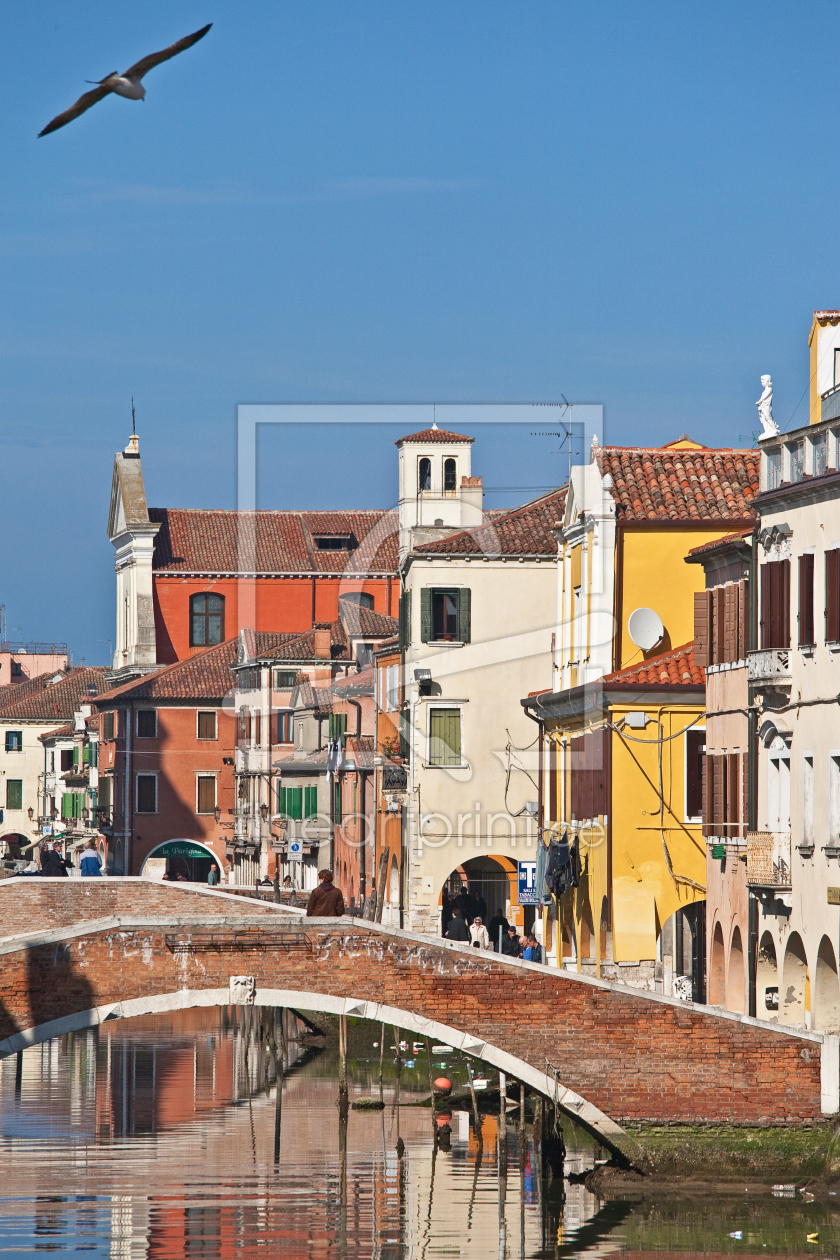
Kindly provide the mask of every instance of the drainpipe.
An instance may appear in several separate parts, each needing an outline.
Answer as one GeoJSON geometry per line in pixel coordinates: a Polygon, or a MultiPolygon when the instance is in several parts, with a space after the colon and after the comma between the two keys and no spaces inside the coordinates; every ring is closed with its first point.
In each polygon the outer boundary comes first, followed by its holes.
{"type": "MultiPolygon", "coordinates": [[[[363,914],[367,883],[366,860],[366,842],[364,822],[359,823],[360,816],[364,821],[365,782],[364,773],[357,767],[356,772],[359,784],[361,810],[357,812],[356,823],[360,842],[359,849],[360,901],[363,914]]],[[[347,702],[355,707],[357,715],[356,729],[354,738],[360,741],[361,735],[362,723],[361,702],[348,697],[347,702]]],[[[358,748],[358,756],[362,755],[361,748],[358,748]]]]}

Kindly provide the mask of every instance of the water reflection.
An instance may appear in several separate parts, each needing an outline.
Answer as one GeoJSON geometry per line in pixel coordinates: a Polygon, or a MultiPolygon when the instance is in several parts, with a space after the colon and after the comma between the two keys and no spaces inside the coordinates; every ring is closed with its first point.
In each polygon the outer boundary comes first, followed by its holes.
{"type": "MultiPolygon", "coordinates": [[[[210,1009],[107,1024],[98,1030],[49,1042],[0,1063],[0,1248],[6,1258],[45,1251],[82,1251],[100,1257],[240,1257],[261,1246],[269,1256],[364,1258],[513,1257],[705,1252],[754,1255],[834,1252],[834,1215],[819,1208],[820,1243],[806,1247],[805,1228],[816,1215],[798,1202],[731,1206],[745,1221],[740,1241],[720,1205],[603,1203],[567,1178],[593,1165],[593,1145],[566,1132],[565,1178],[548,1176],[553,1115],[548,1107],[542,1147],[515,1105],[502,1126],[498,1114],[483,1114],[477,1127],[468,1110],[437,1115],[411,1104],[428,1095],[428,1063],[421,1052],[397,1074],[387,1036],[382,1111],[338,1107],[338,1061],[292,1015],[244,1008],[210,1009]]],[[[359,1025],[352,1031],[347,1073],[349,1101],[379,1094],[379,1026],[359,1025]]],[[[469,1085],[466,1063],[449,1060],[446,1071],[457,1087],[469,1085]]]]}

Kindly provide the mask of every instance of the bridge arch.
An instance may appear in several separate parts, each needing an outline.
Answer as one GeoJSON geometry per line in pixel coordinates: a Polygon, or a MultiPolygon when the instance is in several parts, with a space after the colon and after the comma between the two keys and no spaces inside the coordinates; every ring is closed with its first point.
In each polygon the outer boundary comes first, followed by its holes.
{"type": "Polygon", "coordinates": [[[0,1043],[0,1058],[70,1032],[76,1032],[115,1020],[201,1007],[239,1004],[267,1007],[288,1007],[328,1014],[353,1016],[393,1025],[405,1031],[442,1042],[523,1082],[552,1101],[576,1123],[585,1129],[622,1159],[626,1158],[619,1142],[626,1136],[624,1129],[592,1103],[562,1084],[556,1074],[548,1074],[498,1047],[441,1022],[429,1019],[404,1009],[361,999],[337,997],[305,990],[255,987],[248,1003],[233,1003],[230,988],[184,989],[163,994],[146,995],[78,1012],[22,1031],[0,1043]]]}

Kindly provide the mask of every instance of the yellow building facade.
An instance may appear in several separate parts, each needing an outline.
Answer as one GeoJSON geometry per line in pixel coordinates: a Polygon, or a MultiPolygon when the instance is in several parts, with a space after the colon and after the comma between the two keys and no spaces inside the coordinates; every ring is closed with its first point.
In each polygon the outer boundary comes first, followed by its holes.
{"type": "Polygon", "coordinates": [[[686,437],[661,448],[594,447],[589,465],[573,469],[564,520],[558,526],[560,578],[552,687],[522,703],[541,724],[543,763],[541,810],[545,837],[577,836],[582,867],[579,888],[564,894],[559,906],[566,966],[575,957],[578,968],[668,991],[670,971],[697,979],[702,973],[703,933],[696,907],[705,897],[706,853],[701,833],[705,676],[692,662],[694,594],[703,587],[703,574],[683,562],[688,551],[752,521],[751,500],[758,488],[757,452],[706,448],[686,437]]]}

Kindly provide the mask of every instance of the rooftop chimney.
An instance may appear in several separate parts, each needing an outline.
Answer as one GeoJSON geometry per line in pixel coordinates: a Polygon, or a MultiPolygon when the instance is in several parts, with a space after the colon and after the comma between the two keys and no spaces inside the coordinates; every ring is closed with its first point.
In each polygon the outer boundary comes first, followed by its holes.
{"type": "Polygon", "coordinates": [[[316,658],[325,659],[330,659],[331,655],[331,631],[328,629],[316,629],[314,632],[315,647],[314,652],[316,658]]]}

